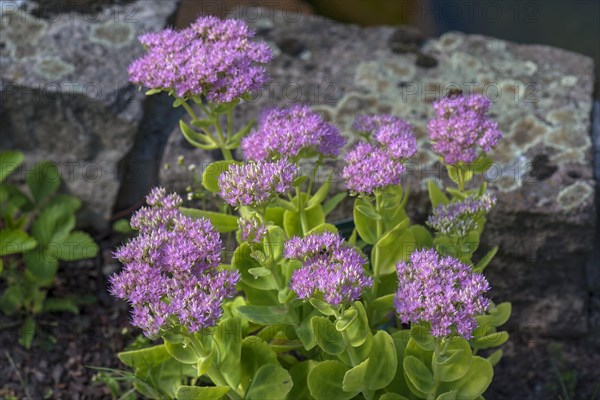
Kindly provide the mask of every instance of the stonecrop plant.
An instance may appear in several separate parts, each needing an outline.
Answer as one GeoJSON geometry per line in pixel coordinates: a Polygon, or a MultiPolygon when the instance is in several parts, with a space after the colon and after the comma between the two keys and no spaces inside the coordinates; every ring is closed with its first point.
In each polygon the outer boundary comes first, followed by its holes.
{"type": "Polygon", "coordinates": [[[132,369],[134,388],[145,397],[159,399],[383,399],[425,399],[429,400],[480,399],[490,384],[508,334],[497,329],[510,318],[510,303],[494,304],[489,296],[490,285],[483,273],[498,249],[477,252],[486,217],[496,201],[481,176],[492,164],[488,154],[503,136],[495,123],[486,115],[491,103],[483,95],[450,95],[434,103],[435,117],[429,122],[429,138],[454,185],[442,189],[433,181],[428,181],[432,213],[425,225],[414,224],[406,213],[408,191],[402,187],[407,162],[419,150],[410,123],[393,115],[360,115],[353,126],[355,143],[346,148],[347,135],[305,105],[269,109],[235,133],[233,129],[233,109],[268,80],[265,65],[273,57],[267,45],[252,41],[252,32],[243,22],[203,16],[188,29],[147,34],[140,38],[148,52],[130,67],[131,81],[148,88],[149,95],[165,91],[187,110],[192,121],[179,123],[184,137],[198,149],[220,149],[224,158],[203,170],[202,185],[229,206],[226,213],[182,207],[182,198],[157,187],[147,196],[147,205],[134,215],[130,224],[140,234],[115,252],[125,268],[111,278],[111,293],[131,304],[131,323],[160,345],[119,353],[119,359],[132,369]],[[353,216],[355,229],[349,237],[343,237],[327,217],[349,195],[354,198],[353,216]],[[342,175],[317,179],[319,166],[342,155],[342,175]],[[314,169],[305,175],[299,164],[311,159],[314,169]],[[337,181],[344,182],[347,191],[331,193],[337,181]],[[235,238],[235,251],[224,252],[224,245],[235,238]]]}

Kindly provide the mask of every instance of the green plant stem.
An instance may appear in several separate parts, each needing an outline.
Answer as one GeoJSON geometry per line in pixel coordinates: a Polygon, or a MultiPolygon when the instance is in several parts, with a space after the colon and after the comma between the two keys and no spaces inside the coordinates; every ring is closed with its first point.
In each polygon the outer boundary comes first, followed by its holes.
{"type": "MultiPolygon", "coordinates": [[[[379,191],[375,191],[375,208],[376,214],[380,216],[381,217],[381,199],[382,195],[379,191]]],[[[381,218],[377,219],[376,222],[376,226],[377,240],[378,240],[382,237],[383,233],[383,222],[381,218]]]]}
{"type": "MultiPolygon", "coordinates": [[[[378,286],[380,280],[378,276],[373,276],[373,283],[371,288],[372,298],[373,300],[377,298],[378,286]]],[[[375,210],[377,215],[381,216],[381,194],[379,191],[375,191],[375,210]]],[[[376,220],[376,227],[377,241],[383,236],[383,222],[381,218],[376,220]]]]}
{"type": "Polygon", "coordinates": [[[299,187],[296,187],[296,191],[298,210],[300,219],[300,223],[302,232],[302,236],[304,236],[308,231],[308,225],[306,213],[303,202],[302,197],[302,192],[301,192],[299,187]]]}
{"type": "Polygon", "coordinates": [[[433,358],[433,374],[435,386],[433,391],[428,394],[427,400],[433,400],[437,398],[437,393],[438,387],[441,381],[440,376],[439,367],[437,362],[438,358],[443,356],[445,353],[449,342],[442,339],[435,338],[435,344],[433,358]]]}
{"type": "Polygon", "coordinates": [[[347,331],[342,331],[342,335],[346,349],[353,367],[354,367],[361,363],[362,362],[356,353],[355,349],[354,348],[351,344],[346,332],[347,331]]]}
{"type": "Polygon", "coordinates": [[[187,101],[183,100],[182,105],[187,112],[193,120],[199,120],[198,116],[196,114],[187,102],[187,101]]]}
{"type": "Polygon", "coordinates": [[[458,166],[457,168],[458,180],[458,190],[462,193],[464,192],[465,186],[464,176],[462,166],[458,166]]]}
{"type": "Polygon", "coordinates": [[[274,254],[273,245],[273,240],[272,242],[268,229],[265,236],[269,250],[269,261],[268,268],[274,276],[277,287],[279,291],[285,288],[285,286],[283,282],[283,278],[280,273],[279,269],[277,267],[273,254],[274,254]]]}
{"type": "Polygon", "coordinates": [[[233,107],[230,107],[227,112],[227,136],[228,138],[232,136],[233,134],[233,107]]]}
{"type": "MultiPolygon", "coordinates": [[[[220,149],[223,155],[224,160],[229,161],[233,160],[232,154],[230,150],[226,148],[227,142],[221,125],[219,116],[212,108],[209,103],[208,108],[202,104],[199,104],[204,113],[210,118],[214,118],[214,124],[217,135],[218,143],[220,149]]],[[[228,137],[230,133],[232,125],[232,110],[230,109],[227,116],[228,120],[228,137]]]]}
{"type": "Polygon", "coordinates": [[[316,162],[315,165],[314,169],[310,178],[308,186],[307,193],[309,196],[312,195],[312,187],[316,177],[317,172],[321,162],[321,157],[319,157],[316,162]]]}
{"type": "Polygon", "coordinates": [[[218,116],[216,118],[215,126],[217,133],[219,142],[219,146],[222,152],[223,156],[225,160],[230,161],[234,159],[230,150],[225,147],[227,146],[226,142],[220,122],[218,116]]]}
{"type": "Polygon", "coordinates": [[[208,117],[212,117],[213,115],[213,114],[204,104],[200,103],[198,103],[198,104],[203,111],[206,115],[208,117]]]}

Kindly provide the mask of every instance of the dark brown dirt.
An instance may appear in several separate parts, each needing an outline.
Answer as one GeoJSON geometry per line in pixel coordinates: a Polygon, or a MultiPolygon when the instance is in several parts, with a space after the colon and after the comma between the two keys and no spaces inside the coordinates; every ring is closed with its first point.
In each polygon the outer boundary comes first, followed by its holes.
{"type": "MultiPolygon", "coordinates": [[[[114,368],[119,367],[116,352],[121,351],[137,332],[129,328],[126,304],[116,302],[108,295],[100,256],[97,259],[68,264],[61,267],[52,293],[57,296],[93,297],[93,303],[81,306],[79,316],[66,313],[46,314],[39,315],[36,319],[38,327],[32,348],[28,351],[18,344],[19,322],[18,318],[8,318],[0,314],[0,399],[111,399],[110,392],[104,387],[93,383],[92,378],[98,372],[91,367],[101,367],[114,368]]],[[[110,247],[107,243],[102,247],[110,247]]]]}

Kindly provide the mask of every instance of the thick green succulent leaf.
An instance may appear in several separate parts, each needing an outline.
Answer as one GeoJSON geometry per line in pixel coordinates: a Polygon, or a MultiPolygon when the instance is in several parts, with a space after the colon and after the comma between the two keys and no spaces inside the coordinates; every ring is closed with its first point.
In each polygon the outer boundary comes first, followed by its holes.
{"type": "Polygon", "coordinates": [[[347,329],[347,328],[358,316],[358,311],[354,308],[349,308],[343,313],[337,321],[336,320],[335,326],[338,331],[342,332],[347,329]]]}
{"type": "Polygon", "coordinates": [[[306,208],[309,209],[317,205],[320,205],[325,199],[329,193],[331,186],[331,176],[326,180],[309,200],[308,200],[306,208]]]}
{"type": "Polygon", "coordinates": [[[396,264],[402,260],[406,260],[409,256],[416,248],[416,241],[411,230],[407,229],[410,222],[407,217],[403,222],[399,223],[395,228],[389,231],[379,239],[373,248],[371,255],[372,260],[373,272],[375,276],[379,277],[390,274],[396,271],[396,264]]]}
{"type": "Polygon", "coordinates": [[[233,164],[239,164],[235,161],[225,160],[219,160],[221,161],[216,161],[208,165],[204,170],[202,176],[202,183],[205,189],[209,191],[214,193],[219,192],[219,183],[218,178],[224,173],[228,171],[229,167],[233,164]]]}
{"type": "Polygon", "coordinates": [[[498,246],[494,246],[491,250],[486,253],[475,266],[474,269],[473,267],[474,272],[483,272],[483,271],[488,265],[492,260],[496,254],[499,248],[498,246]]]}
{"type": "Polygon", "coordinates": [[[374,362],[369,363],[366,373],[365,379],[366,383],[366,388],[370,390],[377,390],[385,388],[394,378],[396,371],[398,360],[394,342],[391,336],[385,331],[380,330],[373,337],[370,357],[374,362]]]}
{"type": "Polygon", "coordinates": [[[439,356],[433,361],[437,368],[439,373],[440,380],[446,382],[453,382],[463,377],[470,369],[472,362],[472,352],[468,342],[461,338],[453,338],[451,342],[448,344],[444,355],[439,356]]]}
{"type": "Polygon", "coordinates": [[[485,349],[499,346],[507,342],[509,338],[509,334],[505,331],[491,333],[481,337],[474,338],[474,344],[476,348],[481,349],[485,349]]]}
{"type": "Polygon", "coordinates": [[[277,355],[265,341],[256,336],[250,336],[243,339],[241,353],[241,381],[240,386],[244,392],[249,388],[260,368],[267,364],[278,364],[277,355]]]}
{"type": "MultiPolygon", "coordinates": [[[[285,210],[283,221],[283,226],[287,235],[290,236],[302,236],[302,230],[300,213],[295,211],[285,210]]],[[[310,208],[305,210],[306,216],[306,230],[307,232],[316,227],[325,223],[325,215],[323,211],[323,207],[318,204],[310,208]]],[[[306,193],[301,193],[303,204],[306,204],[308,196],[306,193]]],[[[295,197],[292,202],[297,205],[297,197],[295,197]]]]}
{"type": "Polygon", "coordinates": [[[229,386],[235,388],[239,385],[241,376],[240,371],[242,340],[242,322],[237,318],[229,318],[220,322],[217,327],[213,338],[214,343],[217,347],[216,356],[217,367],[220,371],[229,386]]]}
{"type": "Polygon", "coordinates": [[[499,349],[500,350],[497,350],[487,357],[487,359],[491,364],[492,366],[496,366],[500,361],[503,355],[503,350],[499,349]]]}
{"type": "Polygon", "coordinates": [[[493,368],[491,364],[488,360],[478,356],[474,356],[469,370],[461,379],[448,383],[443,383],[440,386],[440,391],[444,392],[457,389],[456,399],[476,399],[484,393],[491,383],[493,376],[493,368]]]}
{"type": "MultiPolygon", "coordinates": [[[[386,389],[395,393],[407,393],[409,391],[404,372],[403,362],[398,362],[395,376],[386,389]]],[[[407,330],[402,330],[395,332],[391,335],[394,342],[397,358],[397,360],[403,360],[405,355],[405,350],[410,339],[410,332],[407,330]]]]}
{"type": "Polygon", "coordinates": [[[206,150],[218,149],[218,145],[210,136],[197,132],[190,127],[182,120],[180,120],[180,129],[182,133],[185,138],[192,146],[206,150]]]}
{"type": "Polygon", "coordinates": [[[447,205],[450,201],[448,198],[438,186],[435,181],[429,179],[428,184],[428,189],[430,201],[432,205],[432,208],[436,208],[439,205],[447,205]]]}
{"type": "Polygon", "coordinates": [[[334,210],[336,206],[337,206],[347,197],[347,193],[346,192],[342,192],[333,196],[329,199],[323,203],[323,211],[326,216],[334,210]]]}
{"type": "Polygon", "coordinates": [[[76,213],[76,211],[80,209],[81,205],[81,201],[77,197],[69,195],[62,194],[58,194],[51,197],[44,208],[53,206],[60,205],[68,209],[72,213],[76,213]]]}
{"type": "Polygon", "coordinates": [[[377,216],[371,205],[370,205],[364,200],[360,198],[356,198],[353,210],[353,214],[355,227],[362,240],[369,244],[374,244],[378,241],[377,228],[377,216]]]}
{"type": "Polygon", "coordinates": [[[287,400],[297,400],[302,399],[311,400],[315,399],[310,394],[307,383],[308,375],[313,367],[318,363],[312,360],[297,362],[289,371],[293,381],[293,386],[287,396],[287,400]]]}
{"type": "Polygon", "coordinates": [[[317,400],[349,400],[358,394],[358,391],[352,392],[347,392],[343,390],[343,384],[344,376],[350,368],[338,361],[328,360],[319,363],[311,369],[308,375],[308,388],[312,397],[317,400]]]}
{"type": "Polygon", "coordinates": [[[196,400],[200,399],[205,400],[219,400],[225,398],[225,396],[230,390],[230,388],[221,386],[209,387],[190,386],[180,385],[176,392],[176,400],[196,400]]]}
{"type": "Polygon", "coordinates": [[[285,399],[288,393],[292,389],[293,381],[288,371],[276,364],[271,363],[264,365],[258,369],[250,387],[247,392],[245,398],[247,400],[281,400],[285,399]]]}
{"type": "Polygon", "coordinates": [[[424,394],[430,394],[435,388],[435,384],[432,371],[420,360],[413,356],[408,356],[404,359],[403,364],[404,372],[408,380],[417,390],[414,394],[420,397],[424,394]]]}
{"type": "Polygon", "coordinates": [[[238,229],[238,218],[232,215],[215,212],[196,209],[180,207],[180,211],[185,215],[195,218],[206,218],[214,225],[218,232],[225,233],[234,231],[238,229]]]}
{"type": "Polygon", "coordinates": [[[295,323],[296,322],[295,318],[290,314],[288,309],[284,306],[277,305],[271,306],[260,306],[247,305],[238,307],[238,312],[245,318],[254,323],[262,325],[295,323]]]}
{"type": "Polygon", "coordinates": [[[495,306],[489,310],[489,315],[493,318],[493,322],[496,327],[503,325],[508,321],[512,312],[512,306],[510,302],[504,302],[495,306]]]}
{"type": "Polygon", "coordinates": [[[352,347],[358,347],[364,344],[368,337],[371,333],[369,323],[367,316],[366,311],[362,303],[357,301],[349,308],[357,310],[357,317],[352,320],[347,326],[345,330],[345,333],[352,347]]]}
{"type": "Polygon", "coordinates": [[[385,393],[378,399],[381,400],[409,400],[409,399],[403,396],[396,393],[385,393]]]}
{"type": "Polygon", "coordinates": [[[117,356],[121,362],[131,368],[136,369],[147,370],[152,367],[159,365],[171,358],[171,356],[166,349],[164,345],[158,345],[156,346],[150,347],[137,350],[121,352],[117,356]]]}
{"type": "Polygon", "coordinates": [[[243,284],[259,290],[272,290],[277,288],[277,284],[273,275],[264,275],[266,274],[258,275],[251,273],[252,269],[255,273],[257,268],[263,268],[261,264],[256,259],[251,256],[252,250],[248,243],[242,243],[235,251],[232,260],[232,267],[240,272],[243,284]]]}
{"type": "Polygon", "coordinates": [[[435,342],[434,338],[431,334],[429,326],[422,324],[414,324],[411,326],[410,333],[411,337],[416,344],[421,348],[426,351],[433,351],[435,346],[435,342]]]}
{"type": "Polygon", "coordinates": [[[416,247],[417,249],[426,248],[431,248],[433,245],[433,237],[429,230],[425,227],[417,224],[418,225],[412,225],[409,229],[412,233],[415,239],[416,247]]]}
{"type": "Polygon", "coordinates": [[[340,354],[344,351],[345,347],[343,338],[336,328],[334,323],[327,318],[318,316],[312,317],[311,323],[317,345],[327,354],[336,355],[340,354]]]}
{"type": "Polygon", "coordinates": [[[187,339],[182,338],[181,342],[172,340],[168,337],[163,337],[165,348],[170,355],[176,360],[181,363],[186,364],[196,365],[205,358],[197,348],[187,339]]]}
{"type": "Polygon", "coordinates": [[[367,384],[366,380],[369,363],[369,358],[368,358],[362,362],[346,372],[343,380],[342,387],[344,391],[349,392],[357,392],[361,391],[366,388],[367,384]]]}

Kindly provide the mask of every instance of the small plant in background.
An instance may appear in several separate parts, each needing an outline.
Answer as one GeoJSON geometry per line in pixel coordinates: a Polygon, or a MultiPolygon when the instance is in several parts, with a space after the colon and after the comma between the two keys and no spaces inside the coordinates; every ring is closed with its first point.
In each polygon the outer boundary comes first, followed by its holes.
{"type": "Polygon", "coordinates": [[[135,214],[130,225],[140,233],[115,253],[125,269],[111,278],[112,293],[132,305],[132,322],[159,345],[120,353],[118,358],[131,369],[133,387],[145,397],[160,399],[342,399],[425,400],[480,399],[493,379],[493,368],[503,356],[498,347],[508,340],[508,333],[497,330],[510,318],[511,303],[494,304],[487,296],[490,286],[483,273],[498,249],[475,259],[487,215],[496,202],[484,183],[473,187],[472,182],[492,165],[488,153],[502,137],[497,125],[485,115],[491,103],[482,96],[453,95],[434,104],[436,116],[429,125],[429,136],[455,187],[441,188],[430,180],[428,192],[434,212],[425,226],[412,223],[405,210],[409,193],[401,186],[406,161],[418,151],[410,123],[390,115],[358,116],[353,128],[360,139],[344,156],[343,178],[348,192],[332,193],[333,175],[318,183],[316,176],[322,162],[339,157],[345,141],[339,130],[305,105],[270,109],[260,115],[257,126],[251,121],[239,132],[232,132],[234,107],[267,79],[263,65],[272,58],[266,45],[251,42],[252,33],[243,22],[204,17],[182,32],[168,30],[141,37],[149,52],[129,68],[132,81],[149,87],[148,95],[164,91],[175,97],[175,106],[184,106],[192,119],[191,126],[181,120],[181,131],[188,141],[201,149],[220,149],[224,158],[205,169],[201,180],[205,190],[217,194],[232,212],[222,213],[181,207],[182,198],[158,188],[149,193],[146,206],[135,214]],[[348,194],[354,197],[354,232],[345,240],[326,217],[348,194]],[[231,257],[223,256],[220,234],[236,232],[237,245],[231,257]],[[315,168],[306,175],[300,167],[300,162],[313,161],[315,168]],[[232,152],[240,146],[245,161],[235,161],[232,152]],[[200,118],[190,106],[190,100],[204,112],[200,118]]]}
{"type": "Polygon", "coordinates": [[[6,178],[17,170],[24,160],[23,154],[16,151],[0,151],[0,271],[4,287],[3,293],[0,297],[0,309],[7,315],[19,315],[25,318],[20,333],[20,342],[26,349],[30,347],[36,330],[35,315],[44,312],[64,311],[74,313],[78,312],[77,301],[72,298],[48,297],[48,291],[52,286],[61,261],[74,261],[95,257],[99,248],[87,233],[75,230],[76,222],[75,214],[80,206],[79,200],[72,196],[55,194],[61,183],[60,171],[50,162],[40,162],[27,171],[26,180],[27,191],[22,190],[16,185],[6,182],[6,178]]]}

